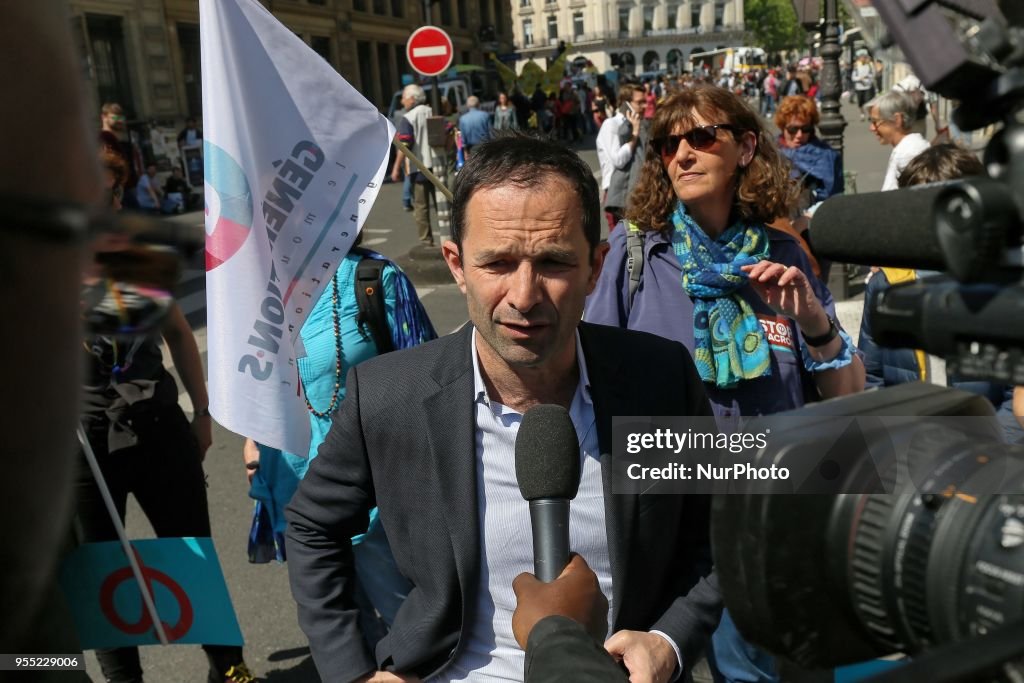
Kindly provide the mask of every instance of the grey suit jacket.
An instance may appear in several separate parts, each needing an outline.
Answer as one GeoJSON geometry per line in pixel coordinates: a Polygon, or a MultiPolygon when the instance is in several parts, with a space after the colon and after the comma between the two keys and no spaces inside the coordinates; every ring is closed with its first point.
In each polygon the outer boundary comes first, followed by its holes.
{"type": "MultiPolygon", "coordinates": [[[[372,359],[349,371],[346,396],[326,438],[287,510],[289,574],[301,626],[308,638],[316,665],[324,681],[348,681],[377,668],[427,677],[457,656],[476,601],[480,557],[470,325],[459,332],[415,348],[372,359]],[[373,658],[363,643],[352,595],[353,564],[350,538],[366,530],[369,510],[376,504],[399,569],[414,586],[373,658]]],[[[711,568],[709,530],[709,496],[608,495],[605,500],[613,581],[614,629],[662,630],[680,646],[687,668],[694,662],[718,622],[722,604],[711,568]]],[[[605,491],[611,491],[611,417],[615,415],[712,415],[692,359],[681,344],[645,333],[583,323],[579,326],[597,422],[605,491]]]]}

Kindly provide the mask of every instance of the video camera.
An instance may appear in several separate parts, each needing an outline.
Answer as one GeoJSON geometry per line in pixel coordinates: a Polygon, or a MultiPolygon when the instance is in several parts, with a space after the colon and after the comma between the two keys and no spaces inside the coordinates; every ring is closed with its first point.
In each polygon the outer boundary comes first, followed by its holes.
{"type": "MultiPolygon", "coordinates": [[[[851,420],[870,426],[899,415],[903,426],[859,430],[853,456],[830,463],[835,495],[717,495],[713,502],[712,531],[716,570],[725,600],[740,631],[754,643],[805,668],[833,667],[902,652],[914,658],[877,681],[1024,681],[1024,447],[1006,444],[987,399],[962,391],[915,383],[816,404],[778,416],[800,418],[801,427],[772,440],[785,445],[760,451],[757,464],[781,466],[834,447],[851,420]],[[878,453],[880,444],[918,444],[898,454],[878,453]],[[911,433],[926,420],[939,426],[923,436],[911,433]],[[875,492],[865,493],[864,472],[877,476],[875,492]],[[918,473],[915,477],[901,476],[900,468],[918,473]],[[957,428],[957,420],[969,420],[969,428],[957,428]]],[[[984,152],[987,175],[935,186],[829,199],[816,213],[811,228],[815,247],[822,255],[841,262],[941,270],[949,275],[889,288],[868,304],[875,338],[883,346],[921,349],[947,358],[947,368],[958,376],[1024,385],[1024,118],[1024,2],[1015,0],[884,0],[872,3],[926,88],[960,102],[953,121],[964,131],[1001,123],[984,152]]]]}

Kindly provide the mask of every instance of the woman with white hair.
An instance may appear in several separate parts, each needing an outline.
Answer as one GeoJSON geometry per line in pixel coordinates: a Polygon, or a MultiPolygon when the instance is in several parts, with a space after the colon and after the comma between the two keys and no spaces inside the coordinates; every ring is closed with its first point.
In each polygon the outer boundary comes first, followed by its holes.
{"type": "MultiPolygon", "coordinates": [[[[427,126],[427,119],[433,115],[431,108],[426,103],[426,96],[422,87],[416,84],[409,84],[403,90],[401,102],[406,111],[398,127],[397,136],[427,168],[433,170],[435,159],[432,149],[428,143],[427,126]]],[[[405,173],[411,177],[413,185],[413,204],[414,216],[421,244],[428,246],[434,245],[430,216],[430,206],[434,201],[433,187],[424,175],[417,169],[407,165],[405,173]]],[[[392,181],[399,182],[405,153],[398,151],[392,171],[392,181]]]]}
{"type": "Polygon", "coordinates": [[[917,104],[909,95],[895,91],[889,91],[868,103],[869,127],[883,145],[889,145],[893,147],[882,188],[882,191],[897,189],[899,175],[911,160],[929,147],[928,141],[921,135],[912,131],[916,118],[917,104]]]}

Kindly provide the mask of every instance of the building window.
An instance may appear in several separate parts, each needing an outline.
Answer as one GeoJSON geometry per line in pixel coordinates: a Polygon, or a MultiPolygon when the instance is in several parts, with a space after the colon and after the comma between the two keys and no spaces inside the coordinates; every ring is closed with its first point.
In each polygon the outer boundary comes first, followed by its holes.
{"type": "Polygon", "coordinates": [[[660,61],[658,53],[652,50],[645,52],[643,59],[643,69],[645,72],[650,71],[657,71],[660,67],[660,61]]]}
{"type": "Polygon", "coordinates": [[[492,23],[491,18],[491,0],[481,0],[480,5],[480,21],[481,25],[488,25],[492,23]]]}
{"type": "Polygon", "coordinates": [[[525,7],[530,7],[532,4],[532,0],[520,0],[520,7],[527,8],[525,7]]]}
{"type": "Polygon", "coordinates": [[[643,6],[643,31],[649,31],[653,30],[653,24],[654,6],[643,6]]]}
{"type": "Polygon", "coordinates": [[[375,88],[373,83],[372,68],[372,47],[370,43],[365,41],[357,41],[357,57],[360,80],[360,90],[362,94],[372,101],[377,99],[374,92],[375,88]]]}
{"type": "Polygon", "coordinates": [[[725,0],[716,0],[715,4],[714,19],[714,27],[722,27],[724,23],[725,0]]]}
{"type": "Polygon", "coordinates": [[[393,17],[400,18],[404,18],[405,14],[405,4],[404,0],[391,0],[391,13],[393,17]]]}
{"type": "Polygon", "coordinates": [[[404,75],[411,75],[412,73],[407,61],[405,45],[395,45],[394,47],[396,68],[400,83],[404,84],[402,80],[404,75]]]}
{"type": "Polygon", "coordinates": [[[467,27],[468,23],[466,0],[457,0],[458,26],[464,29],[467,27]]]}
{"type": "Polygon", "coordinates": [[[620,55],[620,71],[626,75],[633,76],[636,72],[636,63],[634,55],[631,53],[625,52],[620,55]]]}
{"type": "Polygon", "coordinates": [[[89,49],[95,71],[98,98],[100,103],[115,102],[121,104],[127,117],[131,120],[135,115],[134,104],[127,66],[127,59],[121,17],[98,15],[87,15],[86,24],[89,41],[89,49]]]}
{"type": "Polygon", "coordinates": [[[190,24],[178,23],[177,32],[182,62],[183,74],[183,81],[185,90],[188,115],[199,115],[202,111],[201,88],[201,67],[199,28],[197,24],[190,24]]]}
{"type": "Polygon", "coordinates": [[[680,49],[672,49],[667,53],[666,64],[668,72],[672,75],[676,75],[680,73],[682,69],[682,54],[680,49]]]}
{"type": "Polygon", "coordinates": [[[547,19],[547,37],[549,41],[556,41],[558,38],[558,24],[556,15],[549,15],[547,19]]]}
{"type": "Polygon", "coordinates": [[[353,0],[353,9],[357,11],[367,11],[367,0],[353,0]]]}
{"type": "Polygon", "coordinates": [[[373,10],[375,14],[383,15],[387,15],[388,11],[388,7],[389,3],[388,0],[373,0],[373,10]]]}
{"type": "Polygon", "coordinates": [[[441,0],[440,4],[441,16],[441,23],[448,26],[452,25],[452,16],[450,0],[441,0]]]}
{"type": "Polygon", "coordinates": [[[576,38],[581,37],[584,33],[584,16],[582,12],[573,12],[573,33],[576,38]]]}
{"type": "Polygon", "coordinates": [[[310,41],[310,47],[319,55],[329,63],[333,65],[331,54],[330,38],[326,36],[311,36],[310,41]]]}
{"type": "Polygon", "coordinates": [[[501,11],[495,11],[495,19],[494,23],[496,35],[496,40],[505,32],[504,21],[505,14],[501,11]]]}
{"type": "Polygon", "coordinates": [[[307,0],[308,4],[312,5],[321,6],[325,6],[326,4],[326,0],[307,0]]]}
{"type": "Polygon", "coordinates": [[[390,44],[384,43],[377,43],[377,50],[378,64],[381,88],[379,102],[382,106],[386,107],[390,101],[392,94],[396,89],[392,75],[391,55],[392,51],[390,44]]]}
{"type": "Polygon", "coordinates": [[[693,27],[697,27],[701,26],[701,3],[694,1],[691,5],[691,24],[693,27]]]}
{"type": "Polygon", "coordinates": [[[667,27],[670,29],[675,29],[679,26],[677,22],[679,6],[675,4],[669,4],[667,7],[667,27]]]}
{"type": "Polygon", "coordinates": [[[620,33],[628,33],[629,29],[629,23],[630,9],[627,7],[620,7],[618,11],[619,25],[619,29],[620,33]]]}
{"type": "Polygon", "coordinates": [[[526,19],[522,22],[524,46],[531,46],[534,44],[532,19],[526,19]]]}

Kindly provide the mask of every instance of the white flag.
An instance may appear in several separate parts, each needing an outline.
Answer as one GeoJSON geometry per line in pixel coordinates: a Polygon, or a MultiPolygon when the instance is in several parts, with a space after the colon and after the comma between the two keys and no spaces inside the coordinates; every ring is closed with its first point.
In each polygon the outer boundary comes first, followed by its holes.
{"type": "Polygon", "coordinates": [[[212,415],[226,428],[267,445],[303,455],[309,450],[310,424],[295,359],[302,354],[299,330],[358,233],[376,197],[386,168],[394,126],[317,54],[255,0],[200,0],[205,179],[209,389],[212,415]]]}

